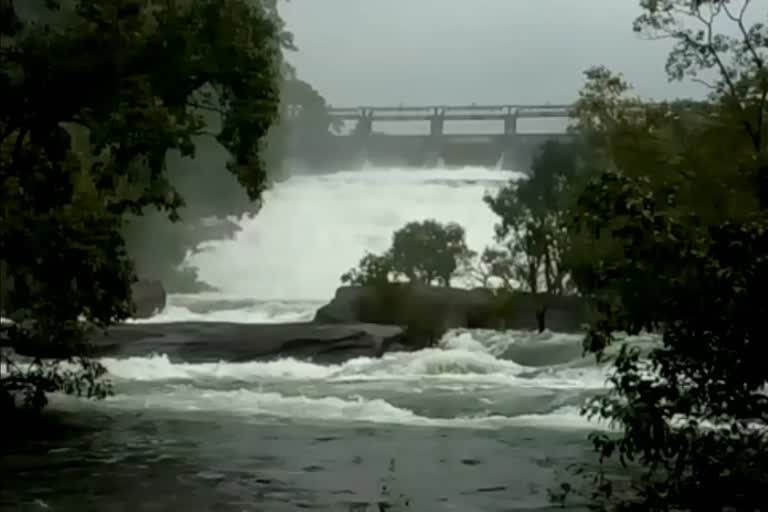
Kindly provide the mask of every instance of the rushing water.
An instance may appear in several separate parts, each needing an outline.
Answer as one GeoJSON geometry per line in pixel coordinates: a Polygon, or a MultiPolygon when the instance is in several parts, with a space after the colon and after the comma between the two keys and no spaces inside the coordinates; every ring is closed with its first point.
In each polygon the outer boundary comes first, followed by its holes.
{"type": "MultiPolygon", "coordinates": [[[[55,439],[14,446],[1,464],[3,486],[0,504],[5,510],[120,511],[163,510],[171,511],[394,510],[445,511],[549,510],[548,491],[566,465],[584,459],[589,449],[585,441],[587,432],[602,425],[590,425],[577,412],[586,398],[603,389],[606,371],[582,355],[579,336],[550,333],[453,331],[444,336],[440,347],[413,353],[392,353],[380,359],[357,358],[332,367],[288,359],[266,362],[202,364],[171,363],[162,353],[148,358],[104,359],[115,385],[115,395],[102,403],[55,396],[51,408],[68,429],[55,439]]],[[[290,179],[269,192],[259,216],[241,221],[242,229],[233,240],[213,243],[189,258],[203,279],[220,288],[222,293],[172,297],[167,311],[152,321],[217,320],[248,322],[279,322],[311,319],[316,308],[332,296],[340,274],[355,264],[365,250],[380,251],[388,245],[392,231],[408,221],[429,218],[462,223],[472,248],[480,249],[491,240],[494,219],[482,201],[482,194],[517,175],[501,171],[466,169],[462,170],[374,170],[290,179]]]]}

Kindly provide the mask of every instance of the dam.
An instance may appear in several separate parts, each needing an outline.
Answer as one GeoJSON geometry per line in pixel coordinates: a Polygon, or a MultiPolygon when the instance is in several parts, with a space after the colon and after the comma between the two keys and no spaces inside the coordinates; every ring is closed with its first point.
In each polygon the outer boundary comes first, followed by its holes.
{"type": "MultiPolygon", "coordinates": [[[[567,129],[572,110],[572,105],[472,105],[447,106],[413,106],[331,107],[327,109],[328,122],[334,128],[320,148],[315,144],[315,157],[319,148],[329,164],[336,168],[354,168],[366,163],[376,166],[434,167],[438,165],[447,167],[480,166],[521,170],[527,169],[537,149],[548,140],[566,140],[571,136],[567,129]],[[521,130],[522,123],[547,126],[521,130]],[[399,127],[411,128],[405,131],[399,127]],[[540,123],[553,120],[557,122],[540,123]]],[[[293,140],[292,155],[311,160],[303,140],[293,140]]],[[[294,118],[302,116],[301,108],[289,109],[289,115],[294,118]]]]}

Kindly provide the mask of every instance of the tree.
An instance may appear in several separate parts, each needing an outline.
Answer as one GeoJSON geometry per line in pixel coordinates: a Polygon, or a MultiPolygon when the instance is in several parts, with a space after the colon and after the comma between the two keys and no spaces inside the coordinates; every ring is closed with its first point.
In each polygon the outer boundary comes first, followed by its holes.
{"type": "Polygon", "coordinates": [[[195,136],[213,136],[231,155],[226,167],[256,200],[269,182],[260,155],[260,145],[277,113],[280,31],[268,2],[241,0],[172,0],[164,3],[147,0],[73,0],[17,3],[3,2],[3,23],[0,29],[0,191],[2,214],[0,221],[0,313],[14,322],[0,326],[0,343],[20,354],[32,356],[31,364],[19,365],[4,349],[1,363],[11,368],[0,376],[0,393],[4,405],[14,404],[19,397],[26,406],[42,407],[47,393],[58,391],[99,397],[109,390],[99,381],[105,370],[91,359],[87,338],[91,328],[103,328],[128,316],[130,285],[133,275],[121,231],[124,218],[152,206],[176,219],[184,200],[167,178],[167,154],[173,150],[186,158],[195,155],[195,136]],[[211,133],[202,113],[219,117],[219,130],[211,133]],[[58,366],[59,359],[77,362],[79,371],[58,366]]]}
{"type": "Polygon", "coordinates": [[[366,254],[358,266],[342,276],[342,282],[359,285],[380,284],[404,279],[409,282],[431,285],[436,284],[447,287],[451,285],[452,279],[465,270],[474,254],[466,245],[464,228],[455,223],[443,224],[431,219],[426,221],[408,223],[393,234],[391,248],[381,255],[366,254]]]}
{"type": "Polygon", "coordinates": [[[442,224],[432,219],[419,222],[410,222],[394,233],[391,251],[392,264],[395,270],[403,274],[409,281],[427,284],[437,284],[448,287],[454,277],[458,274],[473,255],[466,245],[464,228],[455,223],[442,224]]]}
{"type": "Polygon", "coordinates": [[[692,2],[680,0],[643,0],[635,29],[672,38],[675,46],[666,65],[671,78],[700,77],[713,69],[719,77],[706,83],[711,90],[708,105],[670,104],[647,106],[622,97],[628,91],[621,79],[599,69],[592,70],[579,110],[582,128],[588,131],[604,166],[580,194],[570,228],[574,238],[594,242],[591,259],[572,266],[577,283],[600,313],[585,339],[585,348],[601,357],[606,346],[615,342],[614,332],[657,331],[661,342],[645,359],[635,347],[624,344],[613,363],[612,390],[590,402],[584,413],[611,421],[622,430],[618,436],[594,434],[591,438],[602,462],[617,461],[632,469],[630,480],[612,478],[604,467],[593,475],[590,495],[597,510],[759,510],[764,507],[768,473],[766,428],[768,400],[764,394],[768,373],[763,362],[768,354],[764,321],[768,308],[762,294],[768,280],[768,221],[766,197],[766,119],[768,32],[761,22],[747,28],[745,20],[750,2],[692,2]],[[737,36],[714,33],[720,19],[732,20],[737,36]],[[700,23],[700,29],[685,28],[689,21],[700,23]]]}
{"type": "Polygon", "coordinates": [[[342,283],[357,286],[379,286],[388,284],[392,282],[394,270],[391,254],[387,252],[381,255],[377,255],[372,253],[366,253],[361,259],[357,267],[352,269],[341,276],[342,283]]]}
{"type": "Polygon", "coordinates": [[[567,232],[564,228],[568,209],[577,189],[579,177],[584,174],[579,158],[579,141],[567,142],[550,141],[545,144],[532,163],[531,176],[525,180],[511,181],[492,195],[486,195],[484,199],[490,208],[501,219],[495,227],[495,238],[499,248],[486,249],[480,260],[503,282],[510,286],[515,282],[517,288],[534,293],[543,292],[563,295],[568,289],[567,272],[564,259],[568,245],[567,232]]]}
{"type": "Polygon", "coordinates": [[[521,266],[519,260],[513,256],[511,248],[499,247],[486,247],[469,267],[467,273],[474,283],[483,288],[500,288],[506,290],[516,289],[521,279],[525,279],[525,266],[521,266]]]}
{"type": "MultiPolygon", "coordinates": [[[[196,149],[194,158],[184,157],[177,151],[167,155],[168,179],[184,198],[184,206],[179,210],[180,222],[171,222],[164,213],[145,207],[141,216],[132,216],[126,220],[123,231],[129,255],[134,262],[137,275],[145,278],[161,280],[169,293],[189,293],[209,289],[209,285],[198,280],[196,269],[182,266],[187,255],[196,250],[201,242],[232,237],[239,228],[237,224],[223,221],[212,227],[205,217],[239,216],[257,213],[261,205],[259,201],[252,201],[234,176],[223,171],[229,154],[218,141],[206,134],[201,134],[193,138],[196,149]]],[[[264,138],[260,152],[270,183],[287,177],[295,168],[286,167],[287,157],[298,157],[312,151],[319,161],[327,152],[332,138],[330,131],[331,123],[324,98],[307,83],[299,79],[296,69],[283,60],[279,82],[279,114],[264,138]]],[[[291,32],[287,30],[274,2],[264,2],[270,17],[279,29],[280,49],[283,56],[297,49],[291,32]]],[[[217,112],[202,111],[207,132],[219,130],[220,119],[217,112]]]]}

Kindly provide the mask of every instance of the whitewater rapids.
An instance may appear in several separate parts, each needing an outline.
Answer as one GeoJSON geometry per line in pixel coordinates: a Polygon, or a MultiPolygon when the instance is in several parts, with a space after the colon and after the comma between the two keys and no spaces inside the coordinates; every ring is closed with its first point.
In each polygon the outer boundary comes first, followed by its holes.
{"type": "MultiPolygon", "coordinates": [[[[551,510],[546,489],[557,487],[560,471],[588,456],[587,430],[607,427],[590,423],[578,413],[586,399],[605,389],[606,369],[583,355],[580,335],[459,330],[448,332],[436,348],[409,353],[390,353],[379,359],[357,358],[332,366],[286,358],[265,362],[191,364],[170,361],[164,353],[142,358],[102,359],[114,387],[114,395],[100,402],[53,395],[50,409],[76,426],[50,442],[15,447],[11,456],[0,459],[5,491],[0,496],[0,510],[104,511],[109,510],[261,511],[326,510],[330,512],[380,510],[458,511],[551,510]]],[[[338,288],[340,275],[355,265],[365,252],[386,250],[393,231],[410,221],[431,218],[464,226],[470,248],[479,251],[492,242],[494,217],[481,198],[521,174],[506,171],[469,168],[465,169],[369,169],[291,178],[266,192],[262,212],[236,220],[241,229],[231,240],[208,242],[185,263],[199,270],[200,278],[219,289],[214,293],[170,296],[167,310],[146,322],[215,321],[261,323],[309,321],[338,288]]],[[[637,337],[630,342],[643,345],[653,341],[637,337]]]]}
{"type": "Polygon", "coordinates": [[[152,411],[163,413],[204,413],[227,414],[248,422],[265,423],[283,420],[310,422],[374,423],[422,427],[448,427],[480,429],[527,425],[561,429],[594,428],[578,412],[585,399],[604,387],[605,369],[594,366],[591,358],[581,356],[581,337],[573,335],[456,330],[446,334],[439,347],[410,353],[391,353],[379,359],[360,357],[337,365],[322,365],[287,358],[267,362],[186,364],[170,362],[163,354],[147,358],[103,359],[118,392],[103,402],[85,402],[63,397],[56,399],[54,405],[152,411]]]}
{"type": "MultiPolygon", "coordinates": [[[[174,364],[162,353],[150,358],[103,359],[115,384],[116,394],[105,402],[86,406],[166,411],[228,413],[247,421],[360,422],[428,427],[497,428],[513,425],[537,425],[561,428],[590,428],[578,411],[585,399],[604,387],[606,372],[582,354],[580,336],[551,333],[497,332],[464,330],[449,332],[437,348],[411,353],[393,353],[381,359],[358,358],[332,367],[289,359],[267,362],[203,364],[174,364]]],[[[318,308],[332,297],[341,276],[367,251],[378,252],[388,248],[393,231],[409,221],[433,218],[443,222],[454,221],[465,227],[469,246],[478,251],[492,242],[494,218],[482,197],[522,175],[507,171],[467,168],[426,170],[386,169],[341,172],[322,176],[297,176],[277,185],[266,194],[262,211],[256,216],[239,219],[240,231],[230,240],[210,242],[188,258],[187,264],[198,269],[202,279],[221,290],[214,293],[171,296],[165,313],[145,322],[191,321],[219,321],[264,323],[310,321],[318,308]]]]}

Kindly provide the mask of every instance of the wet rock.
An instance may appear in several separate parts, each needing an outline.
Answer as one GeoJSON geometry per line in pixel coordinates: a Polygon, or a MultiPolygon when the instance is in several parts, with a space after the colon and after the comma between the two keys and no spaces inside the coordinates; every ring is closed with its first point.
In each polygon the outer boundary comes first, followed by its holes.
{"type": "Polygon", "coordinates": [[[325,363],[335,363],[361,356],[379,357],[402,339],[403,329],[396,326],[362,324],[332,325],[322,325],[311,323],[279,324],[242,324],[218,322],[176,322],[152,324],[126,324],[111,328],[103,335],[95,337],[92,341],[100,356],[129,357],[139,357],[165,353],[171,360],[197,363],[223,361],[236,362],[291,357],[325,363]]]}
{"type": "Polygon", "coordinates": [[[368,287],[349,286],[339,287],[332,301],[318,310],[315,317],[316,322],[333,323],[366,322],[403,324],[413,315],[423,316],[427,312],[444,328],[466,327],[473,311],[485,308],[491,300],[491,293],[482,289],[470,290],[454,288],[417,285],[391,287],[386,293],[393,295],[385,297],[381,290],[368,287]]]}
{"type": "Polygon", "coordinates": [[[149,318],[163,311],[166,305],[167,295],[162,283],[156,280],[139,280],[131,286],[133,309],[132,318],[141,319],[149,318]]]}
{"type": "MultiPolygon", "coordinates": [[[[466,289],[417,285],[394,285],[381,289],[353,286],[340,287],[331,302],[320,308],[315,315],[315,321],[325,323],[353,323],[357,322],[380,323],[417,327],[423,332],[434,332],[439,333],[451,328],[471,328],[536,330],[542,327],[556,332],[580,332],[589,318],[589,311],[585,302],[579,297],[564,297],[545,294],[515,293],[501,300],[488,289],[466,289]]],[[[407,342],[414,342],[408,337],[407,342]]]]}

